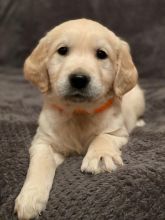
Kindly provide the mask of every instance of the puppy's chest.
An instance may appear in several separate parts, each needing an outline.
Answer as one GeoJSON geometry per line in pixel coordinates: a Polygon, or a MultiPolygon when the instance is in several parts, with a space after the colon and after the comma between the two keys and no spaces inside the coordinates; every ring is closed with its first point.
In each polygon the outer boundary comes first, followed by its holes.
{"type": "Polygon", "coordinates": [[[103,126],[101,126],[101,121],[99,121],[89,116],[84,117],[82,116],[76,116],[76,117],[68,119],[62,123],[56,128],[55,135],[58,140],[57,139],[58,147],[57,145],[59,151],[64,154],[69,155],[67,154],[75,153],[82,154],[86,152],[90,144],[97,134],[98,135],[101,131],[103,126]]]}

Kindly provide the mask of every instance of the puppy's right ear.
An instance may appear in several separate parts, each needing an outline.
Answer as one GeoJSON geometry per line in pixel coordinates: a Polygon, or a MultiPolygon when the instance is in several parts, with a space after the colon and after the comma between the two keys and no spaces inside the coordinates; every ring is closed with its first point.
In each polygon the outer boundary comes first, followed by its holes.
{"type": "Polygon", "coordinates": [[[48,53],[47,54],[48,48],[47,42],[46,40],[46,36],[39,41],[39,43],[36,48],[32,51],[31,55],[27,58],[24,64],[24,73],[25,79],[29,80],[30,81],[40,89],[42,93],[44,93],[48,92],[50,85],[47,69],[46,64],[48,53]]]}

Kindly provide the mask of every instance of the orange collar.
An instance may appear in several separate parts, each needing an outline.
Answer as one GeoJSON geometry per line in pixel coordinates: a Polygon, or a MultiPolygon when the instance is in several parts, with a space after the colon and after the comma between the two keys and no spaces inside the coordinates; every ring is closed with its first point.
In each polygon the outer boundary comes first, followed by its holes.
{"type": "MultiPolygon", "coordinates": [[[[74,110],[74,113],[79,114],[91,114],[100,113],[107,109],[111,107],[114,101],[114,98],[109,99],[106,103],[103,104],[99,107],[94,110],[92,111],[94,112],[89,112],[83,109],[80,109],[78,108],[74,110]]],[[[64,109],[54,104],[53,104],[50,106],[54,109],[57,109],[61,112],[65,111],[64,110],[64,109]]]]}

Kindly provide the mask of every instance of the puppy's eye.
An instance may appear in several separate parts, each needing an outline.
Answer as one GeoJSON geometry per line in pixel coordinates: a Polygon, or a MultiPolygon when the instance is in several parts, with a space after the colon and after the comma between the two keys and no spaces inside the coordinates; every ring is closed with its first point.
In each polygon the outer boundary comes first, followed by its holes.
{"type": "Polygon", "coordinates": [[[69,48],[65,46],[63,47],[61,47],[57,50],[58,54],[62,55],[63,56],[67,55],[69,51],[69,48]]]}
{"type": "Polygon", "coordinates": [[[106,59],[108,56],[106,52],[100,49],[99,48],[96,52],[96,57],[99,59],[106,59]]]}

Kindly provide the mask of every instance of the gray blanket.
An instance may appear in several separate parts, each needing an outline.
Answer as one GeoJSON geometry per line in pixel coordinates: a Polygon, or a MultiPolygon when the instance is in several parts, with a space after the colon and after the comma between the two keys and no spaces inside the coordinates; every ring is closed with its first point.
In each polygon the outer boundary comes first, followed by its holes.
{"type": "Polygon", "coordinates": [[[145,91],[147,105],[144,117],[146,124],[143,128],[135,128],[130,137],[129,143],[123,147],[123,158],[125,165],[115,172],[96,175],[84,174],[79,171],[83,157],[69,157],[57,170],[55,178],[46,210],[39,218],[39,220],[132,220],[165,220],[165,85],[165,0],[124,0],[120,1],[114,0],[46,0],[0,0],[0,220],[11,220],[16,218],[13,214],[14,201],[22,186],[26,175],[29,161],[28,149],[37,127],[37,120],[42,104],[40,93],[23,79],[21,68],[24,60],[44,33],[63,21],[75,18],[85,17],[97,20],[111,28],[116,33],[130,43],[134,60],[140,75],[140,82],[145,91]]]}
{"type": "MultiPolygon", "coordinates": [[[[147,108],[144,117],[146,122],[146,126],[142,128],[136,128],[132,133],[128,144],[123,147],[123,157],[125,165],[114,172],[95,175],[85,174],[80,172],[82,157],[69,157],[57,170],[46,211],[38,218],[44,220],[64,219],[68,220],[89,219],[94,220],[111,219],[122,220],[126,219],[153,220],[165,220],[165,119],[164,115],[165,93],[164,83],[162,79],[158,79],[142,80],[141,85],[145,89],[147,104],[147,108]]],[[[0,73],[0,151],[0,220],[9,220],[13,219],[13,210],[14,200],[19,192],[23,184],[28,166],[29,159],[28,148],[36,129],[38,116],[41,106],[41,98],[39,92],[23,80],[20,69],[1,68],[0,73]]]]}

